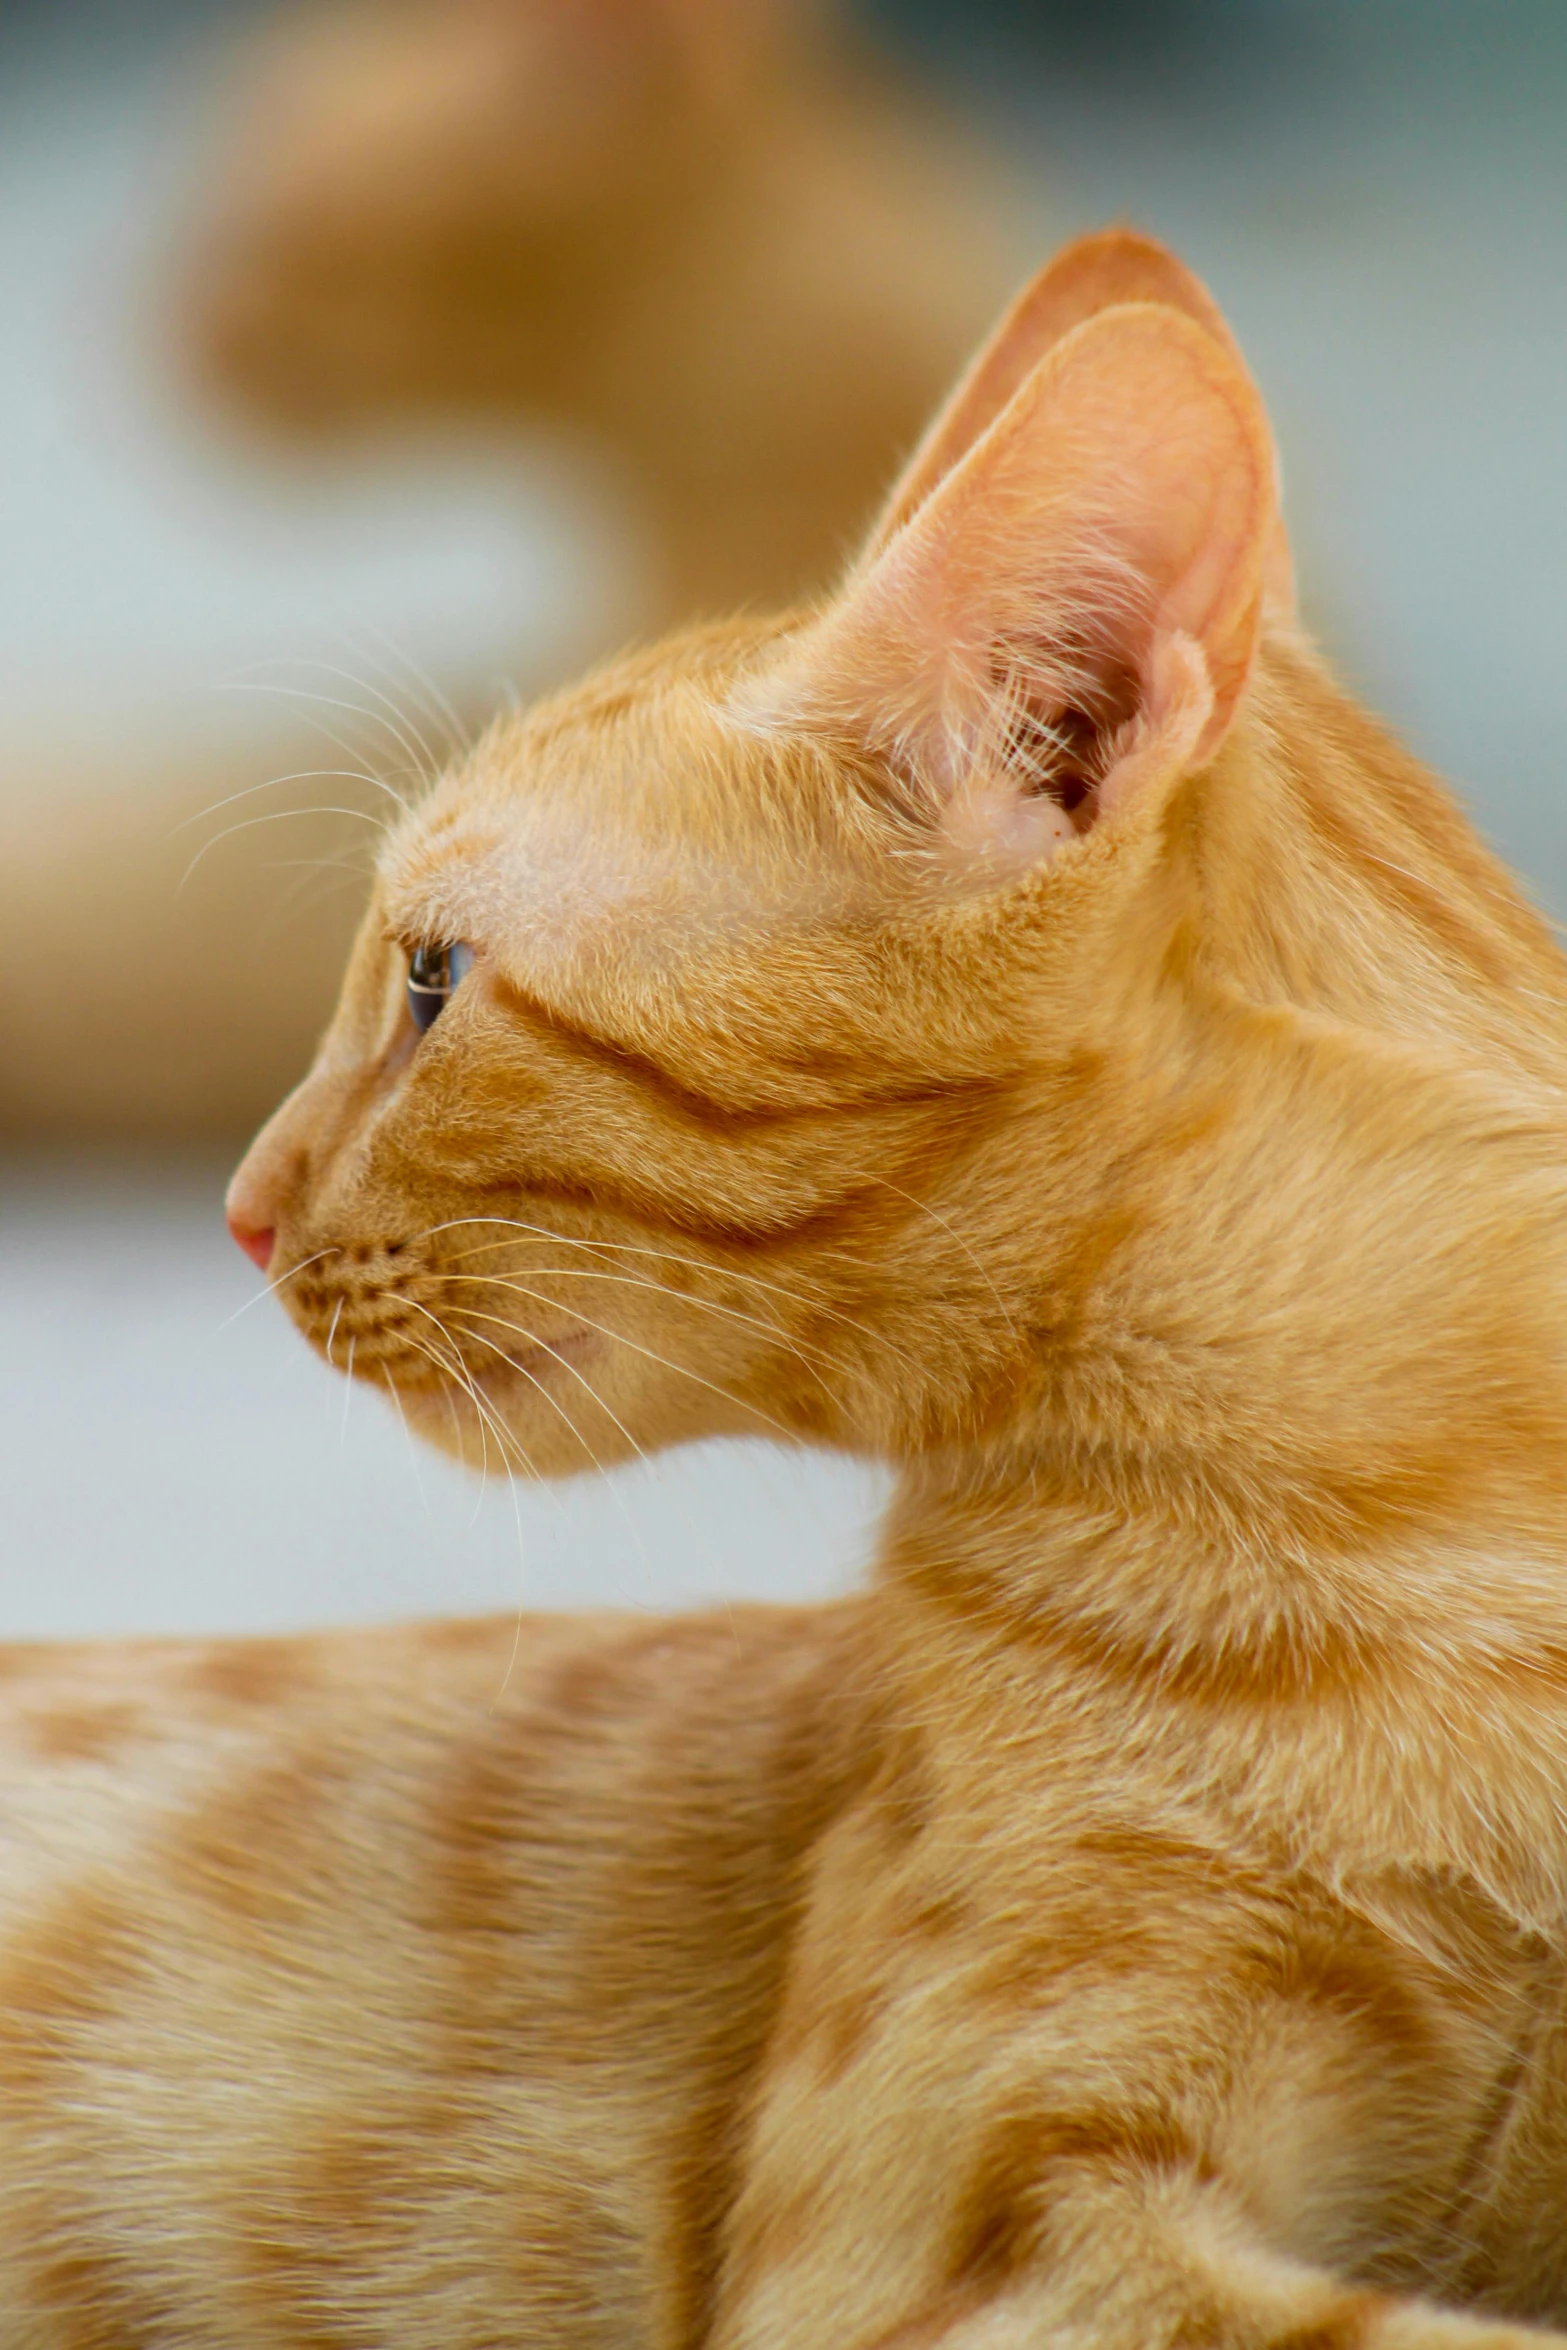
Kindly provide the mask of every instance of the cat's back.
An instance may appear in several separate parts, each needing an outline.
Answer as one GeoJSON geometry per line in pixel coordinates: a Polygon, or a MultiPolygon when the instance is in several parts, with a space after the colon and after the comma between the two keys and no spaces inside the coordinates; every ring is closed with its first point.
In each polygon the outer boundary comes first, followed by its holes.
{"type": "Polygon", "coordinates": [[[537,2298],[565,2342],[677,2341],[691,2330],[707,2291],[736,2113],[770,2023],[804,1857],[862,1768],[857,1608],[742,1610],[682,1618],[511,1618],[281,1640],[0,1650],[0,2345],[159,2339],[236,2344],[335,2340],[397,2308],[400,2344],[490,2342],[537,2298]]]}

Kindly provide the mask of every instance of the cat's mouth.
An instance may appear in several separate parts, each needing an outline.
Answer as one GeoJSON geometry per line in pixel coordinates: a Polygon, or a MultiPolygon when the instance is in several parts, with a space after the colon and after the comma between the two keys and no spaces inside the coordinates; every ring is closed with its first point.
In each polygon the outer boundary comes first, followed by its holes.
{"type": "Polygon", "coordinates": [[[506,1309],[507,1299],[447,1295],[439,1273],[380,1262],[395,1252],[333,1250],[322,1255],[342,1262],[305,1260],[298,1279],[279,1284],[297,1326],[334,1369],[406,1396],[509,1389],[523,1393],[549,1390],[551,1382],[585,1385],[580,1365],[597,1350],[598,1333],[562,1315],[557,1327],[546,1301],[527,1325],[506,1309]]]}

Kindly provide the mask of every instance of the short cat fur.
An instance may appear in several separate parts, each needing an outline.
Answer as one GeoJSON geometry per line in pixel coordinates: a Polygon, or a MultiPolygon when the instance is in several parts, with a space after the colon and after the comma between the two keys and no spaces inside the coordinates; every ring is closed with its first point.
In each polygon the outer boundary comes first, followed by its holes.
{"type": "Polygon", "coordinates": [[[496,729],[391,843],[330,1035],[235,1180],[230,1213],[305,1335],[459,1454],[550,1475],[715,1430],[765,1430],[895,1461],[900,1479],[865,1593],[838,1606],[673,1619],[436,1626],[283,1642],[7,1653],[0,2048],[0,2342],[6,2350],[352,2344],[879,2350],[1521,2350],[1567,2316],[1567,1575],[1567,1208],[1562,958],[1441,789],[1337,688],[1295,621],[1262,407],[1209,297],[1161,249],[1116,231],[1071,249],[1020,300],[913,458],[868,549],[822,607],[679,637],[496,729]],[[424,1036],[403,998],[410,951],[463,940],[476,963],[424,1036]]]}

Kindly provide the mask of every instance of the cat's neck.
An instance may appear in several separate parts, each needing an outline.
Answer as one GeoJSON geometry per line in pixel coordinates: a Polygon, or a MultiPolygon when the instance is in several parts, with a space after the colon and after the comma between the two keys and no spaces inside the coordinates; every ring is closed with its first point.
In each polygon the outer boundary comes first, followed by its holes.
{"type": "Polygon", "coordinates": [[[953,1190],[940,1232],[993,1276],[966,1308],[967,1383],[953,1402],[935,1387],[912,1439],[889,1551],[905,1581],[936,1583],[1007,1635],[1078,1643],[1196,1692],[1267,1680],[1301,1704],[1416,1655],[1436,1671],[1515,1680],[1529,1706],[1567,1704],[1567,980],[1555,946],[1433,782],[1340,695],[1287,633],[1264,663],[1251,730],[1166,822],[1159,856],[1117,904],[1103,955],[1081,955],[1064,1019],[1070,1052],[1045,1048],[998,1115],[1015,1178],[1006,1193],[953,1190]]]}
{"type": "Polygon", "coordinates": [[[1469,1879],[1518,1920],[1548,1931],[1567,1918],[1567,1838],[1559,1803],[1567,1768],[1567,1512],[1555,1552],[1497,1550],[1452,1532],[1445,1543],[1414,1531],[1371,1552],[1290,1538],[1277,1511],[1228,1507],[1195,1476],[1185,1495],[1048,1448],[999,1456],[940,1454],[906,1466],[889,1513],[876,1576],[892,1649],[920,1688],[905,1700],[960,1750],[1002,1737],[1035,1760],[1042,1803],[1066,1780],[1111,1804],[1193,1833],[1268,1848],[1373,1900],[1395,1879],[1469,1879]]]}

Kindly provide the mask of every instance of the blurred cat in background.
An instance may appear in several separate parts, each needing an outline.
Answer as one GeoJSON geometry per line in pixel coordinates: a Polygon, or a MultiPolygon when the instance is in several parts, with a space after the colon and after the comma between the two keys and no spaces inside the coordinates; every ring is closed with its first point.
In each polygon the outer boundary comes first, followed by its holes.
{"type": "Polygon", "coordinates": [[[853,44],[825,9],[766,0],[339,0],[275,28],[226,151],[189,289],[187,321],[210,382],[285,432],[339,431],[390,415],[475,413],[571,426],[608,452],[649,528],[658,622],[785,600],[818,586],[852,542],[961,355],[994,307],[1005,260],[998,181],[951,119],[853,44]]]}
{"type": "MultiPolygon", "coordinates": [[[[808,592],[832,574],[1006,283],[1007,188],[947,115],[854,45],[829,12],[757,0],[346,0],[280,19],[235,73],[235,117],[220,124],[173,322],[203,397],[317,453],[397,423],[437,433],[462,416],[569,435],[603,470],[628,516],[636,582],[603,623],[616,634],[808,592]]],[[[284,835],[268,823],[238,831],[180,894],[179,879],[202,842],[233,819],[322,799],[385,806],[375,791],[337,774],[193,824],[201,810],[283,768],[361,764],[333,747],[264,763],[261,723],[251,765],[181,774],[149,794],[28,799],[5,813],[0,915],[24,996],[0,1073],[0,1124],[15,1134],[226,1136],[254,1121],[318,1032],[358,909],[348,890],[302,897],[287,916],[284,964],[264,947],[291,881],[273,870],[284,835]]],[[[329,836],[298,834],[313,856],[329,836]]]]}

